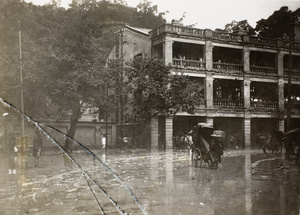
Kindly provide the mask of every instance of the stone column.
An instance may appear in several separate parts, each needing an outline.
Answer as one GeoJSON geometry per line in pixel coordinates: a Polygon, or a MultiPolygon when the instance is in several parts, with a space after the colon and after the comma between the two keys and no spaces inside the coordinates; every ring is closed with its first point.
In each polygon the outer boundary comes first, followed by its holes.
{"type": "Polygon", "coordinates": [[[285,98],[284,97],[284,78],[279,78],[278,83],[278,108],[280,112],[283,112],[284,110],[284,102],[285,98]]]}
{"type": "Polygon", "coordinates": [[[247,76],[244,77],[243,86],[243,92],[244,96],[243,94],[244,100],[244,107],[245,109],[249,109],[251,105],[250,100],[250,86],[251,82],[249,77],[247,76]]]}
{"type": "Polygon", "coordinates": [[[284,132],[285,130],[285,119],[284,118],[280,118],[278,121],[278,130],[284,132]]]}
{"type": "Polygon", "coordinates": [[[277,56],[276,62],[277,64],[277,68],[278,74],[279,76],[283,76],[284,74],[284,66],[283,62],[284,56],[283,52],[279,50],[277,56]]]}
{"type": "Polygon", "coordinates": [[[245,116],[243,124],[244,140],[245,146],[245,150],[250,149],[251,149],[251,121],[250,117],[246,116],[245,116]]]}
{"type": "Polygon", "coordinates": [[[173,41],[168,39],[164,41],[163,46],[163,57],[164,65],[168,66],[171,65],[172,65],[173,51],[172,47],[173,45],[173,41]]]}
{"type": "Polygon", "coordinates": [[[243,54],[243,68],[245,73],[249,73],[250,71],[250,52],[249,47],[245,46],[244,45],[243,54]]]}
{"type": "Polygon", "coordinates": [[[207,123],[213,126],[214,125],[213,121],[214,123],[214,118],[208,117],[207,116],[206,121],[207,123]]]}
{"type": "Polygon", "coordinates": [[[211,74],[212,73],[207,73],[206,80],[205,92],[206,102],[206,107],[209,109],[213,108],[213,78],[211,74]]]}
{"type": "Polygon", "coordinates": [[[213,46],[211,41],[206,41],[205,45],[205,49],[204,56],[205,60],[206,70],[212,70],[213,66],[213,46]]]}
{"type": "Polygon", "coordinates": [[[169,116],[170,117],[166,117],[165,131],[166,133],[165,132],[166,138],[166,149],[173,149],[173,117],[169,116]]]}
{"type": "Polygon", "coordinates": [[[158,117],[153,117],[151,120],[150,125],[151,141],[151,149],[157,150],[158,148],[158,117]]]}

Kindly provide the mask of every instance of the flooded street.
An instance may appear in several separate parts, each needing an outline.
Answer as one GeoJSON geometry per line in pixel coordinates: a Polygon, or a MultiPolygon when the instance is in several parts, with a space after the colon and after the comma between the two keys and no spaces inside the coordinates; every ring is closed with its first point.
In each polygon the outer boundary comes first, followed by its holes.
{"type": "Polygon", "coordinates": [[[122,151],[110,150],[105,155],[101,150],[92,151],[97,157],[83,151],[75,152],[71,155],[77,163],[74,163],[59,151],[44,152],[39,161],[38,168],[34,169],[34,158],[29,152],[26,157],[1,154],[0,203],[0,214],[37,214],[41,215],[64,214],[140,214],[212,214],[216,215],[223,214],[286,215],[299,214],[300,210],[300,176],[298,167],[284,165],[280,155],[264,154],[260,151],[226,151],[223,157],[222,162],[215,171],[206,167],[200,168],[191,167],[191,158],[186,152],[166,151],[126,150],[122,151]]]}

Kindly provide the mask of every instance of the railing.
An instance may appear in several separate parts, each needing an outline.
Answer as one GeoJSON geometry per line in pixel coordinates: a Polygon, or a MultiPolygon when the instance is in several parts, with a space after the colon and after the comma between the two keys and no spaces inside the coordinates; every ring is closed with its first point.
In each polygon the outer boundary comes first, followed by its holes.
{"type": "MultiPolygon", "coordinates": [[[[293,41],[291,45],[292,50],[293,49],[295,49],[299,50],[300,48],[300,41],[293,41]]],[[[281,43],[280,46],[282,47],[289,48],[290,46],[290,41],[288,40],[281,40],[280,43],[281,43]]]]}
{"type": "MultiPolygon", "coordinates": [[[[291,108],[298,109],[300,109],[300,101],[294,100],[296,101],[291,101],[291,108]]],[[[284,107],[287,108],[288,104],[287,100],[284,104],[284,107]]]]}
{"type": "Polygon", "coordinates": [[[254,66],[253,66],[250,66],[250,72],[253,73],[263,73],[272,74],[272,75],[277,73],[277,70],[275,68],[271,67],[254,66]]]}
{"type": "Polygon", "coordinates": [[[213,31],[213,38],[219,39],[223,40],[234,41],[242,42],[242,35],[234,34],[230,33],[220,32],[213,31]]]}
{"type": "Polygon", "coordinates": [[[172,30],[170,31],[175,32],[181,34],[191,35],[202,36],[200,37],[204,36],[204,32],[206,31],[199,29],[193,28],[182,26],[172,25],[172,30]]]}
{"type": "Polygon", "coordinates": [[[244,105],[242,100],[235,100],[219,99],[214,99],[213,102],[214,106],[230,107],[243,107],[243,105],[244,105]]]}
{"type": "Polygon", "coordinates": [[[191,60],[181,59],[173,58],[172,63],[173,66],[181,68],[194,68],[205,69],[205,62],[203,61],[191,60]]]}
{"type": "Polygon", "coordinates": [[[278,102],[276,101],[272,102],[260,101],[251,101],[251,107],[266,108],[278,108],[278,102]]]}
{"type": "Polygon", "coordinates": [[[258,37],[254,36],[250,36],[249,38],[249,42],[254,44],[265,45],[270,46],[274,46],[274,47],[278,46],[278,42],[277,41],[279,40],[271,38],[258,37]]]}
{"type": "Polygon", "coordinates": [[[237,64],[222,63],[220,62],[213,62],[213,69],[217,70],[226,71],[235,71],[242,72],[243,70],[243,65],[237,64]]]}
{"type": "MultiPolygon", "coordinates": [[[[298,70],[292,69],[291,74],[291,76],[300,77],[300,70],[298,70]]],[[[284,75],[288,75],[289,71],[288,69],[284,69],[284,75]]]]}
{"type": "MultiPolygon", "coordinates": [[[[155,29],[150,32],[150,37],[153,38],[162,34],[166,32],[169,33],[183,34],[183,35],[200,37],[216,39],[227,41],[231,41],[236,42],[254,44],[254,45],[263,46],[273,47],[288,48],[289,46],[289,41],[287,40],[278,39],[261,37],[245,35],[241,35],[233,33],[228,33],[224,32],[214,31],[207,29],[204,30],[185,26],[175,25],[169,24],[165,24],[155,29]]],[[[300,42],[298,41],[294,41],[292,45],[292,49],[300,50],[300,42]]]]}

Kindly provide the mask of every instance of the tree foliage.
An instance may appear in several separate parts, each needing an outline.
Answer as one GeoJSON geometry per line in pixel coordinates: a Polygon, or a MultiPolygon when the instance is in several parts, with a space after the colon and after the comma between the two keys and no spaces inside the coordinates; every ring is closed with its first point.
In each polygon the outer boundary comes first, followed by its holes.
{"type": "Polygon", "coordinates": [[[276,11],[270,16],[266,19],[262,19],[258,21],[255,29],[258,33],[258,36],[274,38],[281,38],[290,35],[290,31],[289,23],[294,22],[299,16],[300,18],[300,8],[293,12],[290,10],[285,6],[276,11]]]}
{"type": "Polygon", "coordinates": [[[249,24],[247,20],[237,21],[234,20],[230,23],[225,25],[225,29],[224,30],[230,33],[238,33],[242,34],[244,33],[250,35],[254,35],[255,33],[255,31],[253,27],[249,24]]]}
{"type": "Polygon", "coordinates": [[[129,99],[129,103],[132,115],[128,116],[128,120],[132,122],[144,123],[150,120],[155,115],[160,114],[175,114],[179,111],[184,111],[193,114],[196,106],[202,102],[203,98],[200,87],[187,76],[179,74],[172,74],[169,67],[162,65],[161,61],[154,59],[148,59],[136,58],[127,72],[128,82],[128,92],[132,95],[129,99]]]}
{"type": "Polygon", "coordinates": [[[137,5],[138,17],[137,15],[138,20],[141,20],[145,26],[143,27],[150,28],[154,28],[165,23],[165,21],[163,17],[165,14],[165,12],[159,12],[158,10],[158,6],[156,5],[151,5],[153,4],[149,1],[147,0],[143,0],[137,5]]]}
{"type": "MultiPolygon", "coordinates": [[[[1,97],[19,107],[20,96],[20,65],[22,65],[24,79],[23,83],[24,89],[25,113],[34,118],[68,119],[72,122],[67,135],[74,137],[77,123],[84,103],[98,106],[105,110],[106,104],[103,100],[106,94],[106,85],[117,85],[116,79],[109,77],[116,74],[105,68],[105,60],[114,43],[114,39],[111,35],[125,23],[141,27],[149,27],[138,17],[142,14],[145,19],[149,16],[153,25],[164,23],[163,18],[150,13],[144,16],[144,12],[139,12],[134,8],[127,7],[125,1],[114,1],[114,3],[108,1],[82,0],[74,0],[68,9],[60,8],[56,1],[44,6],[38,6],[19,0],[5,0],[1,3],[0,10],[1,17],[0,30],[1,59],[0,57],[1,73],[0,79],[2,88],[1,97]],[[21,32],[22,56],[22,61],[19,60],[19,32],[21,32]]],[[[112,107],[111,111],[115,111],[112,107]]]]}

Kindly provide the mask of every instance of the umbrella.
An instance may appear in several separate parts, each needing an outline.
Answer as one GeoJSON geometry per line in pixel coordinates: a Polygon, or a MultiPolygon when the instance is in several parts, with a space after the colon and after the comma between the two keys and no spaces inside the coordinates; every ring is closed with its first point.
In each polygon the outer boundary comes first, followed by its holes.
{"type": "Polygon", "coordinates": [[[196,127],[197,125],[197,128],[209,128],[214,129],[214,128],[211,124],[202,122],[198,123],[197,123],[196,127]]]}

